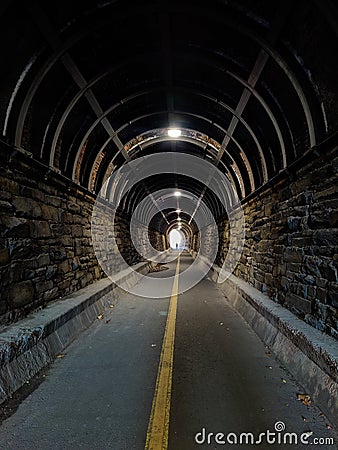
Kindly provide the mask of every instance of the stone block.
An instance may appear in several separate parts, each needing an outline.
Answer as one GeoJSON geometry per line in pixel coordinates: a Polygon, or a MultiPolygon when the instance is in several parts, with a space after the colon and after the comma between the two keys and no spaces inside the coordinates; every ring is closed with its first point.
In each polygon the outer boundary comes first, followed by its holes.
{"type": "Polygon", "coordinates": [[[25,238],[30,237],[31,233],[29,223],[26,219],[13,216],[4,216],[0,218],[0,222],[5,229],[4,236],[14,238],[25,238]]]}
{"type": "Polygon", "coordinates": [[[336,186],[332,186],[327,189],[321,190],[320,190],[313,195],[314,200],[316,201],[320,199],[327,198],[334,198],[336,193],[337,193],[337,188],[336,186]]]}
{"type": "Polygon", "coordinates": [[[330,211],[329,216],[329,223],[331,227],[333,227],[338,228],[338,211],[336,210],[332,210],[334,211],[330,211]]]}
{"type": "Polygon", "coordinates": [[[54,248],[50,249],[50,257],[52,261],[64,261],[67,257],[67,256],[65,248],[61,247],[57,247],[59,248],[54,248]]]}
{"type": "Polygon", "coordinates": [[[13,195],[19,195],[20,190],[20,186],[17,182],[1,176],[0,178],[0,182],[1,190],[5,192],[7,192],[13,195]]]}
{"type": "Polygon", "coordinates": [[[44,204],[45,205],[41,205],[41,207],[42,215],[43,219],[50,221],[57,222],[59,221],[59,209],[53,206],[44,204]]]}
{"type": "Polygon", "coordinates": [[[1,214],[5,212],[10,212],[14,209],[13,206],[10,202],[2,200],[0,200],[0,210],[1,214]]]}
{"type": "Polygon", "coordinates": [[[35,289],[38,294],[40,294],[47,291],[52,289],[53,287],[53,283],[50,279],[49,281],[42,281],[35,284],[35,289]]]}
{"type": "Polygon", "coordinates": [[[270,273],[265,273],[265,284],[268,286],[272,286],[273,284],[274,278],[272,274],[270,273]]]}
{"type": "Polygon", "coordinates": [[[323,261],[322,259],[316,256],[305,256],[304,259],[304,265],[305,271],[309,274],[319,278],[321,277],[320,266],[322,265],[323,261]]]}
{"type": "Polygon", "coordinates": [[[323,288],[317,287],[316,293],[316,297],[320,302],[325,303],[326,303],[327,295],[327,290],[323,288]]]}
{"type": "Polygon", "coordinates": [[[42,213],[40,205],[38,202],[32,199],[24,197],[17,197],[13,199],[13,206],[15,207],[17,215],[20,216],[35,218],[40,218],[42,217],[42,213]]]}
{"type": "Polygon", "coordinates": [[[3,266],[9,264],[10,258],[9,248],[0,248],[0,266],[3,266]]]}
{"type": "Polygon", "coordinates": [[[58,272],[60,272],[64,274],[70,271],[70,264],[68,260],[67,259],[57,265],[58,269],[58,272]]]}
{"type": "Polygon", "coordinates": [[[304,277],[304,281],[309,285],[311,285],[315,284],[315,278],[311,275],[307,275],[304,277]]]}
{"type": "Polygon", "coordinates": [[[323,278],[329,281],[331,281],[337,283],[337,269],[332,261],[328,262],[326,261],[321,265],[320,270],[321,273],[323,278]]]}
{"type": "Polygon", "coordinates": [[[317,292],[317,287],[315,286],[308,286],[308,299],[310,300],[316,298],[317,292]]]}
{"type": "Polygon", "coordinates": [[[338,285],[336,284],[332,284],[329,288],[327,297],[328,301],[328,304],[335,308],[338,308],[338,285]]]}
{"type": "Polygon", "coordinates": [[[50,301],[58,297],[58,289],[56,286],[55,288],[45,291],[42,296],[43,301],[50,301]]]}
{"type": "Polygon", "coordinates": [[[33,302],[34,298],[34,289],[32,281],[24,281],[19,283],[14,284],[9,287],[8,298],[9,304],[15,307],[21,307],[33,302]]]}
{"type": "Polygon", "coordinates": [[[46,195],[45,198],[45,203],[48,205],[50,205],[58,208],[61,207],[62,200],[58,197],[56,196],[46,195]]]}
{"type": "Polygon", "coordinates": [[[51,280],[56,276],[58,269],[59,268],[55,265],[51,266],[50,266],[46,269],[45,276],[46,280],[51,280]]]}
{"type": "Polygon", "coordinates": [[[299,273],[301,269],[302,265],[300,263],[296,263],[292,262],[293,263],[287,263],[286,266],[287,271],[293,272],[295,273],[299,273]]]}
{"type": "Polygon", "coordinates": [[[333,229],[327,229],[315,230],[313,234],[313,241],[314,245],[333,246],[338,246],[338,234],[336,229],[332,228],[333,229]]]}
{"type": "Polygon", "coordinates": [[[284,261],[287,262],[293,262],[295,263],[302,262],[302,260],[304,256],[304,250],[301,248],[294,248],[290,247],[292,248],[286,248],[283,255],[284,257],[284,261]]]}
{"type": "Polygon", "coordinates": [[[298,205],[308,205],[312,203],[313,201],[313,192],[311,191],[307,191],[307,190],[297,195],[295,199],[295,204],[298,205]]]}
{"type": "Polygon", "coordinates": [[[69,201],[68,203],[67,201],[67,210],[73,213],[80,213],[81,208],[80,207],[79,205],[74,202],[69,201]]]}
{"type": "Polygon", "coordinates": [[[52,236],[51,230],[48,222],[46,221],[40,221],[34,220],[29,223],[31,230],[31,236],[35,238],[47,238],[52,236]]]}
{"type": "Polygon", "coordinates": [[[49,253],[47,254],[42,254],[37,257],[37,262],[39,267],[45,266],[49,264],[50,262],[50,257],[49,253]]]}
{"type": "Polygon", "coordinates": [[[300,228],[301,222],[301,218],[299,217],[295,217],[291,216],[287,218],[287,229],[292,232],[298,231],[300,228]]]}
{"type": "Polygon", "coordinates": [[[72,236],[75,237],[83,237],[83,229],[81,225],[73,225],[72,228],[72,236]]]}
{"type": "Polygon", "coordinates": [[[288,293],[285,300],[287,304],[292,306],[298,310],[306,314],[310,314],[312,310],[312,302],[309,300],[303,298],[298,295],[292,293],[288,293]]]}
{"type": "Polygon", "coordinates": [[[56,237],[60,236],[71,235],[71,226],[67,225],[59,224],[61,223],[57,223],[55,224],[51,224],[50,226],[53,233],[56,237]]]}
{"type": "Polygon", "coordinates": [[[27,197],[31,199],[36,200],[39,202],[44,202],[45,200],[45,196],[42,192],[41,190],[25,186],[22,186],[20,190],[22,192],[20,192],[22,196],[27,197]]]}

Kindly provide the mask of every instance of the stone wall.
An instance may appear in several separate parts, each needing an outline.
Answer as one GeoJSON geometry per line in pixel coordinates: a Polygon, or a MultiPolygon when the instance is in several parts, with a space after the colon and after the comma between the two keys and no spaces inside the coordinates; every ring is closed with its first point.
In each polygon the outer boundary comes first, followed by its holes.
{"type": "MultiPolygon", "coordinates": [[[[242,202],[246,222],[245,231],[246,238],[242,255],[234,273],[239,277],[270,297],[274,301],[284,306],[315,328],[337,338],[338,334],[338,287],[337,283],[338,261],[338,183],[337,174],[338,166],[337,135],[330,140],[311,151],[242,202]]],[[[220,241],[216,264],[222,266],[228,252],[230,233],[228,220],[224,218],[218,221],[218,229],[220,241]]],[[[197,252],[200,246],[200,234],[195,234],[190,241],[190,250],[197,252]]],[[[203,230],[203,234],[208,238],[208,230],[203,230]]]]}
{"type": "MultiPolygon", "coordinates": [[[[243,253],[234,274],[246,281],[278,303],[285,307],[314,327],[334,337],[338,337],[338,294],[337,275],[338,253],[338,217],[337,174],[338,162],[337,145],[325,143],[316,150],[310,152],[264,187],[243,202],[246,224],[246,239],[243,253]]],[[[219,221],[220,246],[216,263],[221,266],[227,253],[229,240],[229,225],[226,219],[219,221]]]]}
{"type": "MultiPolygon", "coordinates": [[[[78,290],[99,279],[104,275],[95,256],[92,244],[91,227],[91,213],[96,198],[93,194],[20,152],[1,143],[0,154],[0,165],[1,169],[0,182],[1,187],[0,194],[0,324],[7,324],[26,316],[31,311],[43,307],[49,302],[78,290]]],[[[140,257],[131,244],[129,238],[129,219],[117,214],[117,239],[121,252],[130,264],[138,263],[140,257]]],[[[161,238],[155,237],[156,243],[161,238]]]]}
{"type": "Polygon", "coordinates": [[[107,275],[114,279],[119,273],[127,268],[140,262],[149,260],[156,254],[155,250],[162,251],[166,249],[166,243],[163,235],[157,231],[136,220],[132,221],[131,217],[127,216],[120,210],[115,211],[113,204],[109,201],[100,197],[95,205],[94,212],[92,219],[92,231],[94,239],[94,248],[100,262],[107,275]]]}

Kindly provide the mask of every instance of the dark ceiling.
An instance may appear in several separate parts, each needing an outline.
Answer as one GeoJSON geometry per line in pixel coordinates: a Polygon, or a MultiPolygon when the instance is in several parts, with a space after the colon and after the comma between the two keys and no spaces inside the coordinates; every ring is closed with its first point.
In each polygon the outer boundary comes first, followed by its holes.
{"type": "MultiPolygon", "coordinates": [[[[216,164],[235,186],[240,198],[244,198],[286,167],[305,152],[336,131],[338,122],[337,53],[338,14],[333,2],[320,0],[278,1],[265,0],[151,1],[136,0],[28,1],[2,1],[0,8],[2,55],[0,116],[3,140],[30,153],[35,158],[90,190],[96,193],[112,171],[129,160],[155,152],[170,151],[191,153],[216,164]],[[172,125],[184,129],[187,139],[169,140],[165,138],[165,130],[172,125]]],[[[164,179],[160,177],[151,183],[151,190],[159,189],[164,179]]]]}

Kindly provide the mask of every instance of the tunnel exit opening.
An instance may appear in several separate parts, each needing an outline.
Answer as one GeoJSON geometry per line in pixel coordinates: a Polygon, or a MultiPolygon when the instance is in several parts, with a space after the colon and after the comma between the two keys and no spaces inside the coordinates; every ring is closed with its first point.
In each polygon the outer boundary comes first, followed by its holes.
{"type": "Polygon", "coordinates": [[[173,249],[182,250],[186,249],[187,245],[187,243],[186,239],[184,235],[180,230],[175,228],[169,232],[169,240],[170,248],[173,249]]]}

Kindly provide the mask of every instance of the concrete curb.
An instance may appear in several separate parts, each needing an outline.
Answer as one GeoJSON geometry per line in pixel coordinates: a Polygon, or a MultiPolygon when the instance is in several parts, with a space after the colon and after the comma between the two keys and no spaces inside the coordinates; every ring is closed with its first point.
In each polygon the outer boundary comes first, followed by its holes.
{"type": "MultiPolygon", "coordinates": [[[[310,326],[294,315],[284,307],[276,303],[243,280],[232,275],[223,283],[218,285],[230,304],[236,309],[262,340],[273,352],[281,362],[311,396],[332,423],[338,423],[338,346],[335,340],[310,326]]],[[[221,269],[214,265],[210,275],[213,281],[217,283],[218,274],[221,269]]]]}
{"type": "MultiPolygon", "coordinates": [[[[112,290],[114,300],[118,299],[124,291],[107,278],[88,286],[60,300],[53,302],[43,310],[33,313],[27,318],[5,328],[0,334],[0,404],[7,400],[11,395],[39,372],[43,368],[53,361],[56,355],[65,349],[79,334],[90,326],[100,313],[102,313],[112,300],[112,290]]],[[[143,273],[148,272],[148,262],[141,262],[132,267],[135,271],[143,273]]],[[[128,272],[127,274],[121,274],[121,280],[125,283],[128,279],[128,285],[135,283],[133,273],[128,272]]]]}

